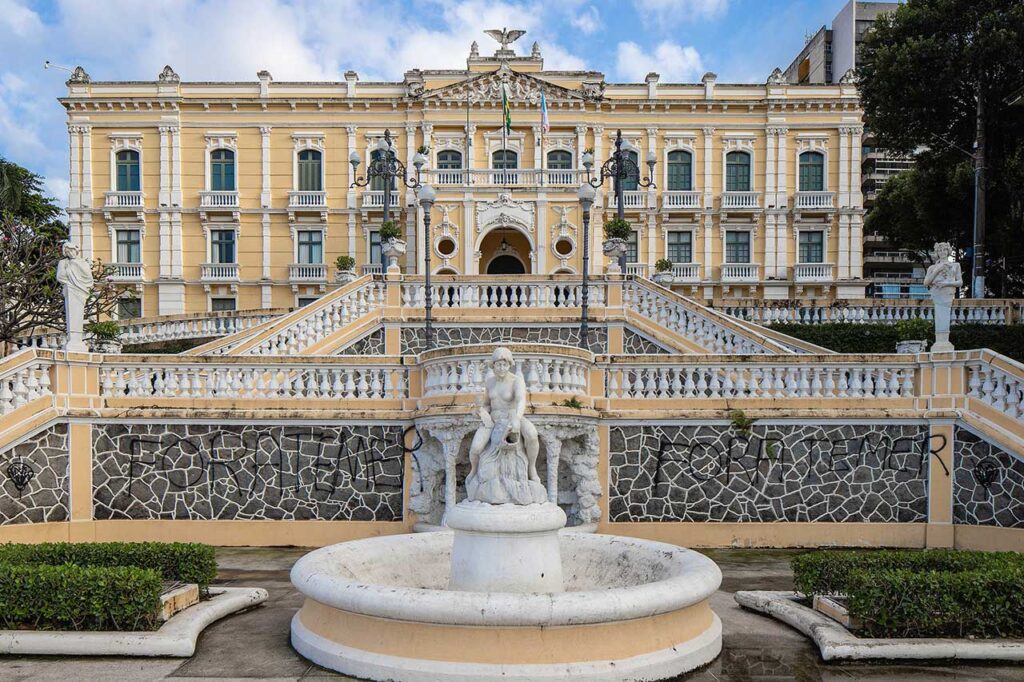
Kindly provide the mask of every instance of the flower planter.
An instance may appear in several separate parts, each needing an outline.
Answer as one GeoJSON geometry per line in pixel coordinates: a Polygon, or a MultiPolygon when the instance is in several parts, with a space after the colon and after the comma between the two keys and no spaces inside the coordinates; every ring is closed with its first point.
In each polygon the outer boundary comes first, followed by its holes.
{"type": "Polygon", "coordinates": [[[674,278],[672,271],[662,271],[660,272],[656,272],[652,277],[652,281],[659,285],[667,287],[670,286],[674,278]]]}
{"type": "Polygon", "coordinates": [[[398,259],[406,254],[407,248],[406,242],[395,238],[391,238],[382,243],[382,252],[389,260],[388,272],[400,272],[400,267],[398,264],[398,259]]]}
{"type": "Polygon", "coordinates": [[[611,239],[606,239],[603,243],[603,251],[604,255],[610,258],[606,271],[609,274],[621,274],[622,270],[619,264],[619,260],[627,253],[628,249],[626,240],[615,238],[611,239]]]}
{"type": "Polygon", "coordinates": [[[350,270],[346,270],[342,271],[340,270],[335,272],[335,279],[336,283],[342,284],[346,284],[352,281],[356,278],[354,271],[350,270]]]}

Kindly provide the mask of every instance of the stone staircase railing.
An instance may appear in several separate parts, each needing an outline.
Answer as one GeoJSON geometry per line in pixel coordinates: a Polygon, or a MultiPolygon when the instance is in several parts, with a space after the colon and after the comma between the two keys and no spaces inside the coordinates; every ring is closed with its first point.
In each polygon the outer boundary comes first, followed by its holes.
{"type": "MultiPolygon", "coordinates": [[[[582,396],[587,395],[589,374],[593,356],[589,352],[557,346],[545,347],[539,346],[520,347],[515,351],[516,372],[522,374],[527,390],[532,394],[562,394],[582,396]]],[[[424,376],[423,397],[427,398],[484,392],[486,378],[491,374],[489,362],[493,347],[470,346],[429,352],[419,357],[424,376]]]]}
{"type": "MultiPolygon", "coordinates": [[[[433,305],[438,308],[579,308],[582,303],[582,281],[577,278],[564,279],[557,276],[553,278],[532,278],[517,277],[512,284],[507,277],[439,278],[431,283],[433,305]]],[[[402,287],[402,305],[408,308],[420,308],[424,306],[426,288],[422,278],[407,278],[402,287]]],[[[605,302],[605,287],[603,282],[589,285],[589,305],[602,306],[605,302]]]]}
{"type": "Polygon", "coordinates": [[[53,383],[51,377],[53,361],[50,353],[33,349],[24,349],[0,361],[0,416],[7,415],[24,406],[43,398],[53,399],[53,383]]]}
{"type": "MultiPolygon", "coordinates": [[[[898,301],[869,299],[845,301],[838,304],[813,304],[789,302],[755,301],[725,305],[717,309],[737,318],[764,325],[779,323],[799,324],[844,323],[861,323],[894,324],[901,321],[921,319],[930,321],[934,319],[934,309],[931,301],[898,301]]],[[[1017,299],[958,299],[953,301],[951,316],[951,324],[994,324],[998,325],[1018,323],[1024,318],[1024,301],[1017,299]]]]}

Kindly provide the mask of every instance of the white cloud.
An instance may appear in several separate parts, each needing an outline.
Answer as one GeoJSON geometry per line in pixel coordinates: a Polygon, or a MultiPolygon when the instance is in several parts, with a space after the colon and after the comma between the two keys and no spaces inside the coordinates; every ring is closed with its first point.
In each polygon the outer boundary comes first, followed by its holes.
{"type": "Polygon", "coordinates": [[[715,19],[725,14],[728,8],[729,0],[633,0],[634,7],[641,18],[646,24],[655,25],[671,25],[688,22],[715,19]]]}
{"type": "Polygon", "coordinates": [[[589,35],[595,32],[602,27],[600,13],[596,6],[589,5],[578,14],[570,18],[571,25],[585,35],[589,35]]]}
{"type": "Polygon", "coordinates": [[[617,52],[616,71],[621,78],[630,82],[642,82],[650,71],[660,73],[662,82],[694,82],[704,73],[701,56],[693,46],[681,46],[666,40],[658,45],[653,52],[646,52],[635,42],[619,42],[617,52]]]}
{"type": "Polygon", "coordinates": [[[0,35],[9,32],[20,37],[27,37],[38,33],[42,30],[43,24],[38,14],[23,4],[14,0],[0,0],[0,35]]]}

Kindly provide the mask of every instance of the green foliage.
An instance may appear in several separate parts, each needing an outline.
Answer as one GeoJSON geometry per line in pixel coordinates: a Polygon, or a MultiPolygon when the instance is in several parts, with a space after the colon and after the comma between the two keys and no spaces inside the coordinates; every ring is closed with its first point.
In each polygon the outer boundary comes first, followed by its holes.
{"type": "Polygon", "coordinates": [[[850,615],[862,623],[861,635],[875,637],[1024,637],[1024,556],[1012,552],[992,553],[949,550],[901,551],[815,551],[795,557],[792,563],[797,590],[805,594],[844,594],[850,615]]]}
{"type": "Polygon", "coordinates": [[[67,564],[95,567],[135,567],[155,570],[164,580],[197,583],[203,591],[215,577],[217,568],[213,546],[196,543],[170,543],[148,542],[134,543],[113,542],[109,543],[72,543],[10,544],[0,545],[0,564],[33,565],[48,565],[57,566],[67,564]]]}
{"type": "Polygon", "coordinates": [[[561,402],[561,406],[574,409],[583,409],[583,404],[579,401],[577,397],[574,396],[570,398],[565,399],[561,402]]]}
{"type": "Polygon", "coordinates": [[[342,271],[351,271],[355,265],[355,260],[352,256],[346,255],[337,256],[335,263],[337,270],[342,271]]]}
{"type": "Polygon", "coordinates": [[[417,149],[417,153],[425,155],[429,153],[429,147],[426,145],[420,145],[417,149]]]}
{"type": "MultiPolygon", "coordinates": [[[[818,324],[771,324],[771,329],[840,353],[894,353],[897,341],[910,340],[925,340],[930,343],[934,338],[933,324],[925,320],[909,320],[890,325],[886,324],[826,323],[818,324]]],[[[1024,324],[1005,325],[961,324],[951,326],[950,340],[957,349],[972,349],[987,348],[1019,361],[1024,361],[1024,324]]]]}
{"type": "Polygon", "coordinates": [[[743,435],[750,435],[752,427],[756,422],[756,420],[747,416],[743,410],[735,409],[729,412],[729,417],[731,421],[731,426],[738,432],[743,435]]]}
{"type": "Polygon", "coordinates": [[[606,239],[619,239],[628,240],[632,234],[632,228],[626,220],[619,218],[614,218],[604,222],[604,230],[606,239]]]}
{"type": "Polygon", "coordinates": [[[401,231],[394,222],[390,220],[382,223],[379,229],[379,236],[382,242],[392,239],[400,239],[401,235],[401,231]]]}
{"type": "MultiPolygon", "coordinates": [[[[0,213],[16,220],[55,226],[59,232],[63,232],[63,225],[57,220],[61,213],[61,209],[53,199],[43,194],[43,179],[27,169],[0,157],[0,213]]],[[[64,238],[63,233],[58,238],[64,238]]]]}
{"type": "Polygon", "coordinates": [[[110,320],[105,321],[93,322],[85,325],[85,331],[97,339],[102,340],[115,340],[119,338],[121,333],[121,329],[117,322],[110,320]]]}
{"type": "Polygon", "coordinates": [[[0,563],[0,623],[5,630],[26,627],[65,630],[148,630],[158,626],[162,580],[158,570],[128,566],[98,566],[0,563]]]}
{"type": "Polygon", "coordinates": [[[655,270],[658,272],[666,272],[672,270],[673,264],[670,260],[663,258],[656,261],[655,266],[655,270]]]}

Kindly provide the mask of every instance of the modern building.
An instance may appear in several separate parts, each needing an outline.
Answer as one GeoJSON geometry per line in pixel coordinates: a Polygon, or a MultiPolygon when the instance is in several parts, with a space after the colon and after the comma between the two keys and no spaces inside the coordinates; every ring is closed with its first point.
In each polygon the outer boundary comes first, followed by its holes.
{"type": "MultiPolygon", "coordinates": [[[[124,305],[123,316],[304,305],[337,285],[334,261],[344,254],[355,258],[359,273],[379,272],[384,184],[352,185],[379,152],[381,137],[390,130],[398,157],[414,176],[413,157],[424,146],[428,160],[420,179],[438,190],[429,241],[432,270],[444,274],[578,273],[582,265],[582,218],[576,192],[587,175],[580,162],[589,149],[599,165],[611,155],[618,130],[645,177],[649,152],[656,159],[650,188],[639,177],[624,183],[624,215],[634,228],[628,255],[628,272],[647,276],[660,258],[672,260],[675,286],[703,300],[862,298],[861,110],[855,84],[792,85],[776,70],[766,84],[723,84],[710,72],[697,84],[662,83],[654,72],[642,83],[608,83],[600,72],[545,71],[539,45],[524,57],[507,48],[483,57],[474,43],[464,70],[407,71],[402,82],[363,82],[350,70],[341,82],[285,83],[262,71],[255,82],[183,82],[169,66],[152,82],[100,82],[77,68],[61,101],[68,114],[71,184],[68,212],[73,238],[81,242],[86,255],[115,264],[117,279],[140,295],[124,305]],[[510,99],[511,130],[503,133],[501,95],[503,85],[510,99]],[[541,128],[541,93],[549,110],[550,130],[541,128]],[[349,160],[354,153],[361,163],[354,175],[349,160]]],[[[409,246],[401,267],[409,274],[423,271],[423,223],[413,190],[400,181],[391,189],[390,206],[409,246]]],[[[591,222],[591,271],[603,272],[602,223],[617,211],[610,179],[599,191],[591,222]]]]}
{"type": "MultiPolygon", "coordinates": [[[[785,71],[786,81],[798,84],[837,84],[860,64],[862,41],[878,17],[895,9],[897,2],[861,2],[850,0],[834,18],[830,27],[822,26],[807,42],[801,51],[785,71]]],[[[927,291],[921,284],[925,270],[912,253],[897,249],[879,234],[866,234],[864,248],[864,275],[871,284],[869,290],[873,296],[885,298],[927,297],[927,291]]],[[[865,211],[869,212],[878,193],[889,178],[913,166],[913,158],[876,147],[868,121],[864,127],[862,158],[862,189],[865,211]]]]}

